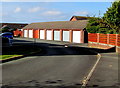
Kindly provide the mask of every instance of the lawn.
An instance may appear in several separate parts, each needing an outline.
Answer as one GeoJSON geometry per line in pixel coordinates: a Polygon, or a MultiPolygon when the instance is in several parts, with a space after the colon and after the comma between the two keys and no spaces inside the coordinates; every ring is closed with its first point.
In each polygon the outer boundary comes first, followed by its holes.
{"type": "Polygon", "coordinates": [[[0,60],[4,60],[7,59],[18,56],[26,55],[30,54],[34,52],[38,52],[41,51],[40,47],[39,46],[29,45],[12,45],[14,46],[6,47],[2,47],[2,55],[0,55],[0,60]]]}
{"type": "Polygon", "coordinates": [[[0,60],[12,58],[13,57],[20,56],[22,55],[0,55],[0,60]]]}

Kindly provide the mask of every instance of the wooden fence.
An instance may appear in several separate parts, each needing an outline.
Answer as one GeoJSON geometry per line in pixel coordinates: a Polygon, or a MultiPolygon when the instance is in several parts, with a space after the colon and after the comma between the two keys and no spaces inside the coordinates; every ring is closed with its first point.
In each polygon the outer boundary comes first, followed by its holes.
{"type": "Polygon", "coordinates": [[[89,33],[88,36],[88,41],[90,42],[94,42],[104,44],[116,46],[120,46],[120,34],[107,34],[93,33],[89,33]]]}
{"type": "Polygon", "coordinates": [[[93,44],[90,44],[91,47],[91,45],[94,46],[96,46],[104,48],[109,48],[111,46],[116,46],[116,51],[119,52],[120,50],[120,34],[107,34],[93,33],[89,33],[88,36],[88,42],[93,44]]]}

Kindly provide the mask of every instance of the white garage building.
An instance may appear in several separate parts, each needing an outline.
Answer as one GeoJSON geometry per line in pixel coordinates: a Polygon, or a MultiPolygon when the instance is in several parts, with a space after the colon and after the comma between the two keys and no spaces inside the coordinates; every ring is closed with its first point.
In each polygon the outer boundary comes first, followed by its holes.
{"type": "Polygon", "coordinates": [[[46,22],[32,23],[28,25],[23,28],[23,37],[34,38],[36,38],[48,40],[63,41],[78,43],[84,43],[85,41],[86,39],[87,41],[87,34],[85,28],[88,22],[88,20],[79,20],[77,21],[64,21],[50,22],[46,22]],[[37,30],[38,30],[37,32],[33,32],[37,30]]]}

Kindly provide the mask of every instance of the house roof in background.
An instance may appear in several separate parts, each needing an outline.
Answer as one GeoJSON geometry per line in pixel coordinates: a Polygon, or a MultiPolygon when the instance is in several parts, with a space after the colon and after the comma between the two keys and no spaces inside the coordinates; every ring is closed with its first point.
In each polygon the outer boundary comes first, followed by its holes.
{"type": "Polygon", "coordinates": [[[0,23],[0,28],[4,27],[8,27],[12,29],[21,29],[27,25],[29,24],[27,24],[15,23],[0,23]]]}
{"type": "Polygon", "coordinates": [[[93,18],[91,17],[79,16],[72,16],[70,20],[70,21],[74,18],[77,20],[88,20],[89,18],[93,18]]]}
{"type": "Polygon", "coordinates": [[[82,20],[78,21],[63,21],[49,22],[42,22],[36,23],[32,23],[24,27],[23,29],[84,29],[86,26],[88,22],[88,20],[82,20]]]}

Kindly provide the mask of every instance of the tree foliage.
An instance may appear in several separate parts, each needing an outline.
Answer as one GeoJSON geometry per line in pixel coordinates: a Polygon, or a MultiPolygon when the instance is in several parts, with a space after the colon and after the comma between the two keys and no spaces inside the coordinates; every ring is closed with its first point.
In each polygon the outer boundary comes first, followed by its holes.
{"type": "Polygon", "coordinates": [[[100,27],[99,26],[99,20],[101,19],[97,18],[90,18],[89,21],[89,23],[88,23],[86,28],[88,32],[93,33],[98,33],[100,27]]]}
{"type": "Polygon", "coordinates": [[[99,18],[97,18],[93,17],[95,18],[91,18],[90,17],[89,22],[86,29],[87,29],[88,32],[93,33],[103,33],[107,34],[108,33],[113,34],[120,33],[120,0],[113,2],[111,7],[109,8],[108,9],[102,18],[97,17],[99,18]]]}
{"type": "Polygon", "coordinates": [[[112,30],[116,30],[117,33],[120,32],[120,0],[116,1],[115,1],[109,9],[108,7],[108,12],[107,10],[103,17],[104,20],[112,30]]]}
{"type": "Polygon", "coordinates": [[[10,28],[8,27],[2,27],[0,30],[2,33],[5,32],[10,32],[10,28]]]}
{"type": "Polygon", "coordinates": [[[0,30],[0,33],[9,32],[11,32],[13,35],[13,31],[17,29],[11,29],[11,28],[7,26],[3,26],[0,30]]]}

